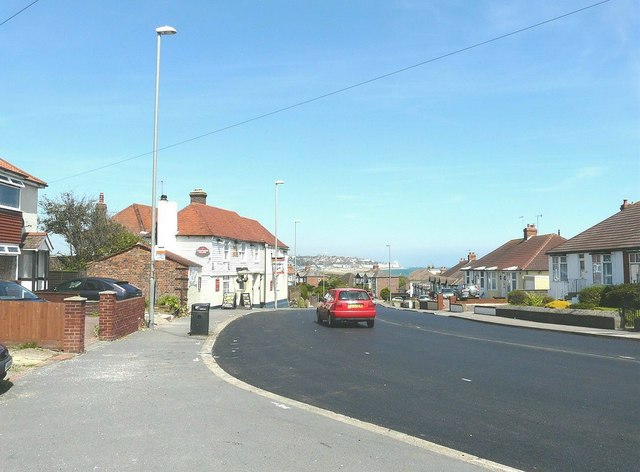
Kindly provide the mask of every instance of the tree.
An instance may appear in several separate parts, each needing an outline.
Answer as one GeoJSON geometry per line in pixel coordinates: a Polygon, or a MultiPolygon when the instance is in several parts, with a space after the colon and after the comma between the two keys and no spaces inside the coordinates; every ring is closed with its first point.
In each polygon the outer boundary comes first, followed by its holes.
{"type": "Polygon", "coordinates": [[[398,284],[398,288],[401,289],[402,289],[406,288],[407,282],[407,278],[404,276],[399,276],[398,284]]]}
{"type": "Polygon", "coordinates": [[[62,264],[67,269],[75,270],[85,269],[88,263],[111,255],[126,249],[140,241],[139,237],[131,233],[121,225],[113,221],[108,217],[105,206],[98,204],[96,200],[85,197],[78,198],[70,192],[64,192],[57,199],[41,198],[40,207],[43,213],[41,220],[41,225],[45,231],[57,234],[64,238],[69,248],[69,255],[61,257],[62,264]]]}

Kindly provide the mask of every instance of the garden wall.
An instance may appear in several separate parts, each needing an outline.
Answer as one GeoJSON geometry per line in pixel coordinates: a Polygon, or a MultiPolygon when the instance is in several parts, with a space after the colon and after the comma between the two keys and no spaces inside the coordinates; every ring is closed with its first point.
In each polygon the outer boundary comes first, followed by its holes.
{"type": "Polygon", "coordinates": [[[516,306],[502,306],[496,308],[496,316],[545,323],[605,329],[619,330],[623,329],[621,316],[618,312],[612,311],[600,311],[576,309],[552,309],[540,307],[516,306]]]}

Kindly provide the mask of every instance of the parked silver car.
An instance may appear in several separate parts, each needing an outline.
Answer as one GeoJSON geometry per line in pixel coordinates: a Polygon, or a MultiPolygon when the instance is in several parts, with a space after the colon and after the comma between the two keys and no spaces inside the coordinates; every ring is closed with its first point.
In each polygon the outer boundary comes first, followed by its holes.
{"type": "Polygon", "coordinates": [[[480,290],[478,286],[474,284],[463,284],[457,289],[456,294],[456,298],[462,300],[466,300],[470,298],[480,298],[480,290]]]}

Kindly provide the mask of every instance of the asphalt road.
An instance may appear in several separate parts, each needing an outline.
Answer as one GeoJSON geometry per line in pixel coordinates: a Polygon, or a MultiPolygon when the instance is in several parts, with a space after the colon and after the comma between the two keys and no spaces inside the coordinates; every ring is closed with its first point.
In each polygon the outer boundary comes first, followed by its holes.
{"type": "Polygon", "coordinates": [[[275,393],[523,470],[579,470],[583,471],[636,470],[640,459],[640,342],[599,338],[483,324],[441,316],[379,307],[376,327],[350,326],[334,329],[316,324],[313,310],[288,310],[246,316],[234,322],[219,335],[213,353],[220,366],[232,375],[250,384],[275,393]]]}

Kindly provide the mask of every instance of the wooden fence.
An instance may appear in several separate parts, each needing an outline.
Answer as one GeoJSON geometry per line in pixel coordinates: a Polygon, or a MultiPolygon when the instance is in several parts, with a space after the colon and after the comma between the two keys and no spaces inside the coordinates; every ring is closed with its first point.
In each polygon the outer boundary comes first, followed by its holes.
{"type": "Polygon", "coordinates": [[[0,337],[3,341],[11,343],[28,343],[33,342],[42,347],[57,349],[63,349],[65,303],[46,303],[26,301],[3,301],[0,307],[0,337]]]}

